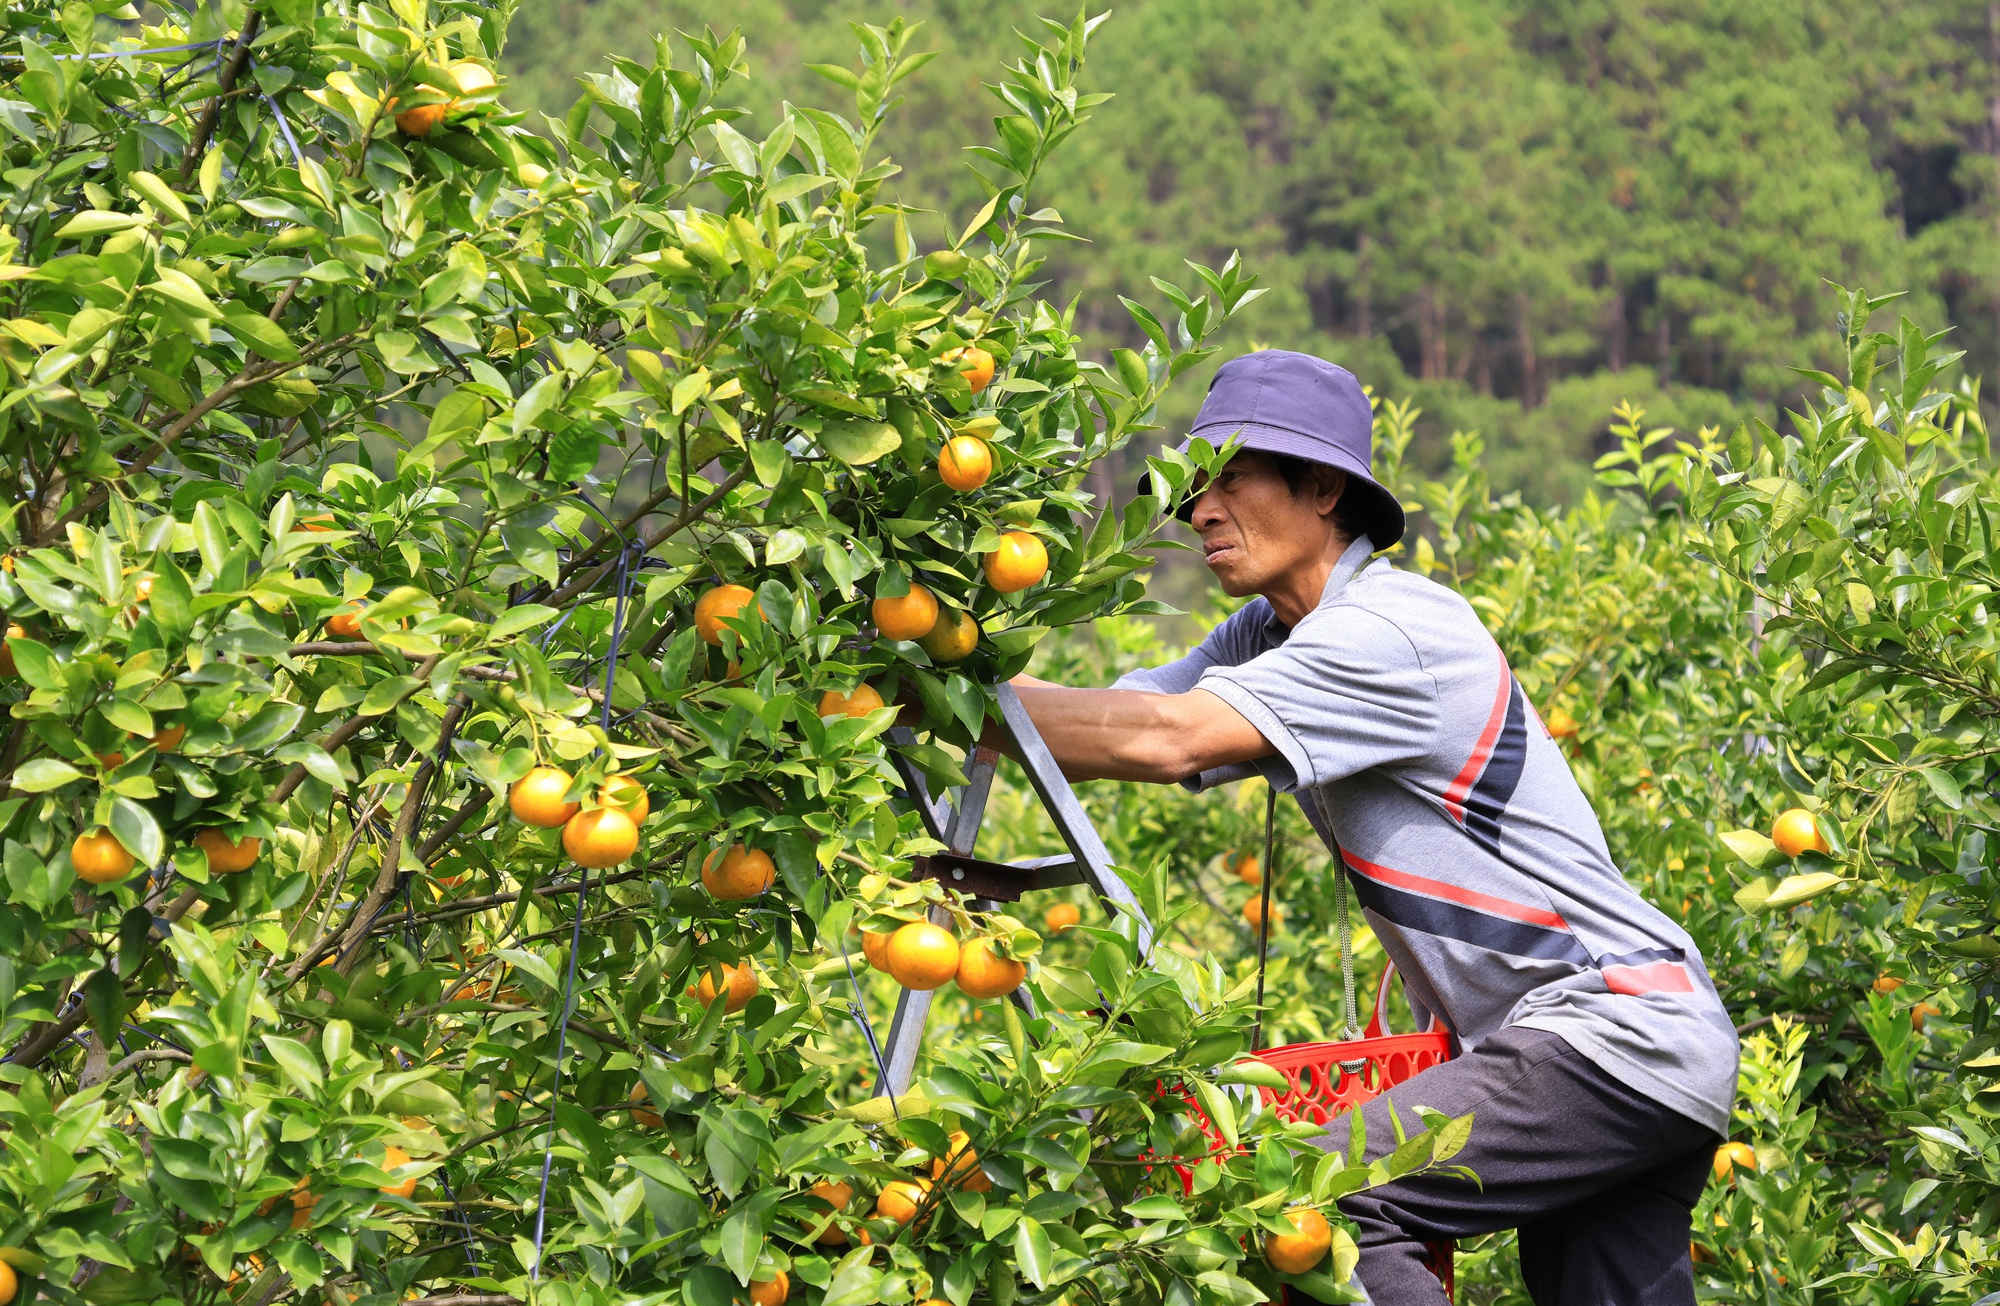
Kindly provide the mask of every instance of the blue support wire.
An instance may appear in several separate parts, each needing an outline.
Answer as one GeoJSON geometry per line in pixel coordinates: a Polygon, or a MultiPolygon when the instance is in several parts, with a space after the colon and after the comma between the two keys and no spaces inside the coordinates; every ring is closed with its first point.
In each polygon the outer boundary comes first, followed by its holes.
{"type": "MultiPolygon", "coordinates": [[[[566,970],[547,1129],[534,1226],[534,1261],[530,1268],[530,1284],[539,1282],[546,1228],[546,1203],[551,1174],[557,1109],[564,1072],[567,1030],[574,1007],[577,966],[586,898],[589,888],[589,867],[580,865],[576,907],[573,916],[571,945],[566,970]]],[[[618,579],[612,627],[605,662],[601,724],[608,731],[612,718],[612,701],[619,645],[623,635],[623,622],[631,586],[632,544],[622,545],[618,560],[618,579]]]]}
{"type": "MultiPolygon", "coordinates": [[[[887,1085],[889,1078],[888,1068],[871,1021],[867,1015],[853,967],[842,936],[835,939],[840,951],[853,996],[848,1005],[850,1014],[862,1030],[877,1068],[880,1082],[887,1085]]],[[[900,1121],[900,1111],[892,1090],[888,1095],[893,1114],[900,1121]]]]}

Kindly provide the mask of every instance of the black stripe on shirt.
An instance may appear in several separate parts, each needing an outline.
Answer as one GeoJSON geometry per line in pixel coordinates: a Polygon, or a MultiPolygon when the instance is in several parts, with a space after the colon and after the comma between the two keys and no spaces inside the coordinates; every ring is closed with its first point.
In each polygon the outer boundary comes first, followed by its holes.
{"type": "Polygon", "coordinates": [[[1510,920],[1384,885],[1356,872],[1349,878],[1363,907],[1405,929],[1457,940],[1506,955],[1567,962],[1581,968],[1592,967],[1592,958],[1572,934],[1521,921],[1510,920]]]}

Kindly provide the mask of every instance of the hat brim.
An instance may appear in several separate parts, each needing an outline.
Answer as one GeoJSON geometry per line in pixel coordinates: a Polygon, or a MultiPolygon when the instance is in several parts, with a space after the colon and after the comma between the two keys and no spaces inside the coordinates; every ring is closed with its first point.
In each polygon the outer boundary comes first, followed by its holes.
{"type": "MultiPolygon", "coordinates": [[[[1184,454],[1196,438],[1203,438],[1219,449],[1236,438],[1240,449],[1289,455],[1309,462],[1336,467],[1348,474],[1347,496],[1352,496],[1352,513],[1378,552],[1392,547],[1403,539],[1407,528],[1406,514],[1394,494],[1375,480],[1367,466],[1324,441],[1283,428],[1250,423],[1197,428],[1178,448],[1184,454]]],[[[1173,507],[1173,515],[1184,521],[1191,519],[1195,496],[1189,496],[1173,507]]],[[[1149,470],[1138,481],[1138,493],[1151,495],[1153,476],[1149,470]]]]}

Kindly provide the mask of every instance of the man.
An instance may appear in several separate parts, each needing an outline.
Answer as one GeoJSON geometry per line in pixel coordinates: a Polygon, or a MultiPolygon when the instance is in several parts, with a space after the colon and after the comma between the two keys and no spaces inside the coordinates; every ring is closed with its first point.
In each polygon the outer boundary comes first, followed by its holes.
{"type": "MultiPolygon", "coordinates": [[[[1415,1104],[1476,1117],[1462,1162],[1478,1180],[1416,1175],[1342,1202],[1360,1230],[1359,1280],[1378,1306],[1446,1301],[1422,1260],[1424,1242],[1518,1227],[1523,1272],[1537,1306],[1692,1304],[1689,1217],[1728,1123],[1738,1067],[1736,1035],[1689,935],[1626,885],[1567,766],[1475,612],[1455,591],[1372,558],[1404,537],[1403,509],[1371,475],[1371,405],[1347,371],[1306,354],[1262,350],[1221,367],[1190,434],[1242,449],[1181,508],[1225,593],[1256,596],[1183,659],[1095,690],[1016,681],[1031,717],[1069,776],[1183,783],[1196,790],[1259,773],[1296,798],[1329,850],[1344,860],[1358,900],[1418,1006],[1452,1031],[1457,1055],[1363,1108],[1372,1151],[1393,1145],[1390,1108],[1413,1123],[1415,1104]]],[[[1326,1145],[1343,1147],[1347,1129],[1337,1124],[1326,1145]]]]}

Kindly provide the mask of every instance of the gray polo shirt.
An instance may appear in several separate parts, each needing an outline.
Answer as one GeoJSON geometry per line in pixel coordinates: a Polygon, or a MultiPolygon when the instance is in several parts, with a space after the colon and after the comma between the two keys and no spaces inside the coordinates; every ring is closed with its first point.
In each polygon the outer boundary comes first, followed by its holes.
{"type": "Polygon", "coordinates": [[[1364,537],[1337,564],[1316,610],[1288,631],[1261,597],[1236,612],[1184,659],[1122,677],[1114,687],[1175,694],[1199,687],[1222,698],[1259,729],[1277,753],[1258,762],[1217,769],[1187,782],[1196,791],[1259,773],[1296,798],[1321,839],[1349,867],[1356,900],[1403,976],[1412,1001],[1437,1016],[1465,1049],[1505,1026],[1525,1026],[1555,1032],[1611,1077],[1726,1136],[1737,1077],[1737,1036],[1689,934],[1632,890],[1613,863],[1596,817],[1492,638],[1459,593],[1378,560],[1364,537]]]}

